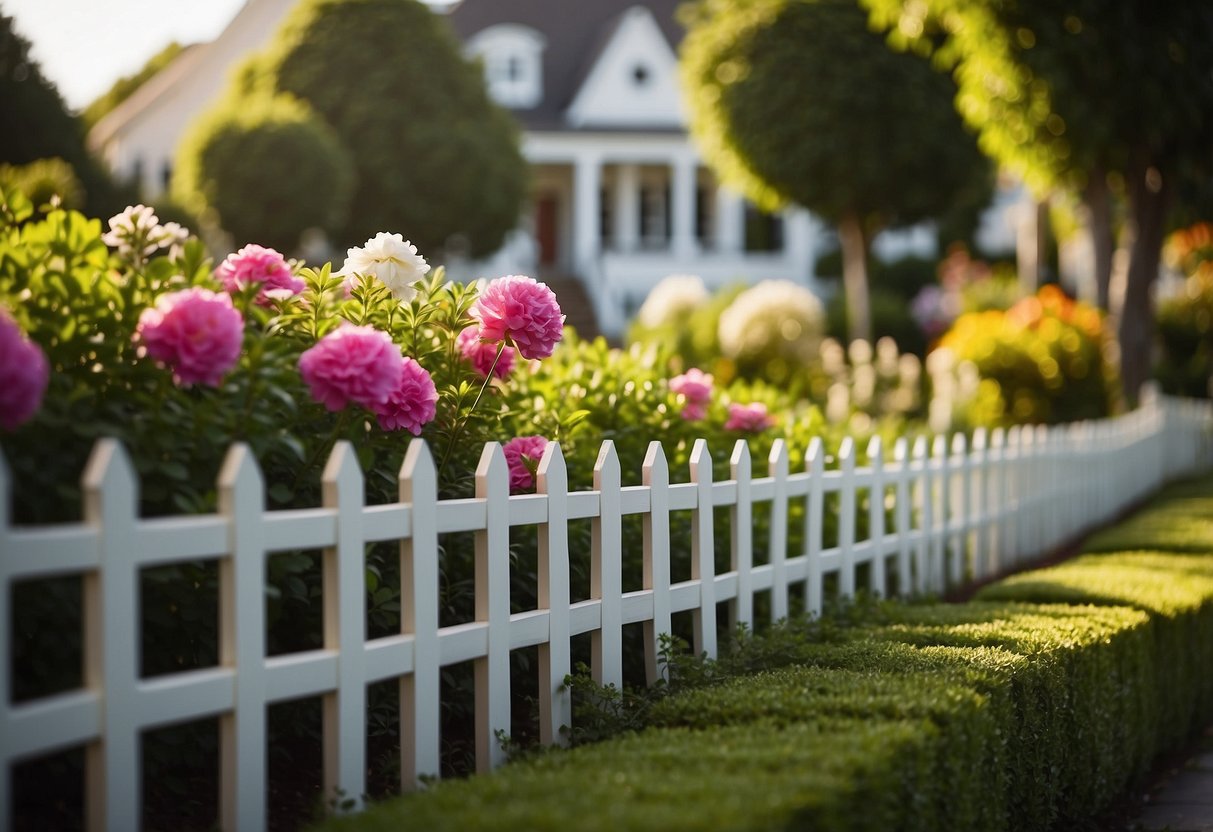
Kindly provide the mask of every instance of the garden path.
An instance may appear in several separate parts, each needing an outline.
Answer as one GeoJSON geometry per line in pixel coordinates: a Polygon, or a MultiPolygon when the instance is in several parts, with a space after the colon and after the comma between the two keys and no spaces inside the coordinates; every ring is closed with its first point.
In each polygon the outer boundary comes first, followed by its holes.
{"type": "Polygon", "coordinates": [[[1162,779],[1144,794],[1145,806],[1130,828],[1153,832],[1213,832],[1213,726],[1209,726],[1197,746],[1196,753],[1181,764],[1166,771],[1162,779]]]}

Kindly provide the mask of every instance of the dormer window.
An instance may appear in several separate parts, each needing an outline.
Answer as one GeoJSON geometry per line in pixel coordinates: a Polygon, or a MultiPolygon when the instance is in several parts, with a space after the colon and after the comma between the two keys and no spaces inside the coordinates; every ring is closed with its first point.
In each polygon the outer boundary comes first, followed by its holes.
{"type": "Polygon", "coordinates": [[[531,28],[514,24],[500,24],[481,31],[467,42],[468,54],[481,60],[485,69],[486,81],[491,97],[503,106],[519,109],[532,108],[542,101],[542,53],[546,44],[543,36],[531,28]]]}

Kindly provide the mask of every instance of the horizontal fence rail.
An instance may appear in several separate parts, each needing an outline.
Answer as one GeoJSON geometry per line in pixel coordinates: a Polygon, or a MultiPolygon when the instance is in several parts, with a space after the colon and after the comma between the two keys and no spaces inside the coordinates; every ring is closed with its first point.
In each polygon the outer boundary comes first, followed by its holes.
{"type": "Polygon", "coordinates": [[[771,619],[786,617],[794,597],[810,613],[821,613],[828,583],[844,598],[863,588],[881,596],[935,593],[1011,570],[1114,516],[1171,478],[1207,467],[1211,460],[1210,404],[1153,396],[1138,410],[1119,418],[1054,427],[1026,427],[893,443],[870,440],[864,467],[856,467],[857,447],[847,438],[830,467],[819,439],[809,446],[805,471],[790,471],[787,447],[776,441],[763,476],[755,476],[747,445],[736,443],[727,480],[715,482],[706,442],[695,443],[685,482],[673,483],[662,446],[654,441],[643,464],[643,485],[624,487],[614,446],[604,442],[594,470],[594,490],[570,492],[560,446],[550,443],[538,467],[537,494],[510,495],[507,464],[498,443],[486,445],[476,475],[475,498],[439,501],[435,465],[425,443],[412,442],[400,474],[398,503],[365,506],[362,474],[350,444],[337,444],[323,473],[323,506],[311,509],[267,512],[263,477],[247,446],[232,446],[218,478],[219,510],[212,515],[143,519],[138,516],[138,484],[125,450],[115,441],[99,441],[84,474],[84,522],[44,527],[12,526],[9,505],[14,483],[0,457],[0,686],[5,691],[0,707],[0,804],[6,829],[11,823],[13,765],[72,746],[85,748],[86,822],[91,830],[138,830],[141,820],[141,734],[150,729],[206,717],[219,717],[220,825],[227,830],[263,830],[267,821],[267,705],[302,697],[323,698],[324,794],[350,797],[355,809],[366,790],[367,685],[397,679],[400,687],[402,787],[408,789],[439,772],[440,671],[451,664],[474,662],[477,770],[488,771],[505,759],[497,734],[511,728],[510,651],[538,647],[540,741],[557,744],[570,720],[570,639],[589,633],[596,682],[622,686],[625,625],[643,625],[646,675],[651,683],[661,676],[659,640],[677,613],[691,613],[696,653],[717,654],[718,604],[732,625],[754,626],[755,597],[767,592],[771,619]],[[139,669],[139,577],[147,567],[214,559],[219,569],[219,660],[214,667],[141,679],[139,669]],[[58,576],[83,577],[83,687],[21,703],[13,703],[13,588],[15,583],[58,576]],[[273,552],[322,549],[324,629],[321,650],[266,656],[266,560],[273,552]],[[365,548],[380,541],[399,542],[402,631],[389,637],[367,639],[365,548]],[[471,531],[475,539],[475,620],[439,627],[440,534],[471,531]],[[510,612],[510,529],[519,525],[539,528],[538,606],[533,611],[510,612]],[[588,519],[592,526],[590,598],[570,602],[569,522],[588,519]],[[621,578],[625,517],[643,523],[643,588],[624,592],[621,578]],[[672,582],[670,516],[691,512],[690,579],[672,582]],[[729,570],[716,572],[716,508],[729,511],[729,570]],[[756,559],[752,520],[757,505],[770,517],[764,552],[756,559]],[[860,494],[868,495],[867,536],[857,540],[856,517],[860,494]],[[822,527],[832,506],[837,516],[836,543],[826,547],[822,527]]]}

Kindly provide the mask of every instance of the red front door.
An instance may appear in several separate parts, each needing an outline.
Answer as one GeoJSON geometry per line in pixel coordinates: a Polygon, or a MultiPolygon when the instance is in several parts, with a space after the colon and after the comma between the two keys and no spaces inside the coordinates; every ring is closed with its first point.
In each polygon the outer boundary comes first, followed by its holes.
{"type": "Polygon", "coordinates": [[[554,266],[557,261],[558,202],[555,196],[548,195],[537,198],[536,206],[535,225],[539,259],[539,266],[544,267],[554,266]]]}

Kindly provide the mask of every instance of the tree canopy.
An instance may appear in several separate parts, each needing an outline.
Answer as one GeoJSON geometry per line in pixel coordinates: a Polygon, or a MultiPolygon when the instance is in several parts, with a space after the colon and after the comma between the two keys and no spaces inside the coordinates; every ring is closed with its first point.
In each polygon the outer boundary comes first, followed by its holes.
{"type": "MultiPolygon", "coordinates": [[[[976,178],[991,176],[990,166],[952,108],[955,86],[920,57],[890,50],[881,35],[869,29],[866,15],[853,0],[701,0],[683,13],[689,30],[681,51],[682,71],[690,106],[692,130],[707,160],[723,180],[766,209],[796,203],[839,225],[844,251],[844,277],[862,267],[869,237],[886,227],[910,224],[942,214],[976,178]]],[[[866,279],[862,288],[847,279],[852,338],[866,336],[866,279]]]]}
{"type": "Polygon", "coordinates": [[[956,105],[968,123],[980,131],[982,146],[1039,191],[1057,186],[1081,192],[1092,214],[1098,278],[1105,287],[1111,267],[1111,233],[1106,229],[1108,189],[1121,190],[1128,199],[1134,239],[1120,325],[1120,341],[1125,391],[1131,401],[1149,369],[1151,286],[1156,278],[1161,244],[1170,214],[1190,192],[1207,193],[1213,167],[1213,8],[1206,3],[1159,3],[1152,0],[1126,0],[1111,4],[1097,0],[1014,0],[864,0],[875,24],[889,29],[893,43],[933,55],[939,67],[952,73],[960,86],[956,105]]]}
{"type": "Polygon", "coordinates": [[[304,102],[331,128],[355,165],[355,184],[349,211],[337,234],[339,243],[359,243],[381,231],[401,232],[424,251],[439,251],[452,237],[462,237],[474,256],[492,253],[516,224],[527,186],[528,169],[519,149],[518,129],[509,115],[490,100],[479,67],[462,57],[458,43],[443,19],[417,0],[304,0],[293,10],[267,50],[250,61],[236,77],[236,94],[252,97],[287,93],[304,102]]]}

